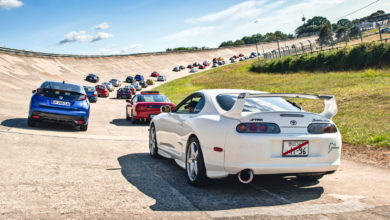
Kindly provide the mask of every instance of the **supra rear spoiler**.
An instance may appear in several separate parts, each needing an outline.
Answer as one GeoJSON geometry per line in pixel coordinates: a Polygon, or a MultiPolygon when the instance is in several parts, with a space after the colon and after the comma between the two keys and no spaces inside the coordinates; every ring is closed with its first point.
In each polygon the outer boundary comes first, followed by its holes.
{"type": "Polygon", "coordinates": [[[304,94],[300,94],[278,93],[240,93],[237,98],[235,103],[231,109],[223,114],[223,116],[234,119],[241,119],[241,114],[245,106],[246,98],[267,97],[271,97],[292,98],[296,98],[315,99],[324,100],[325,107],[323,113],[319,114],[328,119],[330,119],[337,114],[337,105],[334,96],[328,95],[322,95],[304,94]]]}

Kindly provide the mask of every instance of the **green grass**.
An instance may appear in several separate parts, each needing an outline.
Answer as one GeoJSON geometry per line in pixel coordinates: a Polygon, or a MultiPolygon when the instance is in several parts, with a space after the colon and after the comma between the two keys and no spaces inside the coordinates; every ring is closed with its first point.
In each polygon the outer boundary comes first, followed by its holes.
{"type": "MultiPolygon", "coordinates": [[[[370,69],[359,71],[337,72],[329,72],[325,73],[319,72],[304,72],[285,74],[262,74],[250,72],[250,68],[253,61],[246,61],[220,68],[210,70],[175,80],[158,87],[157,89],[169,97],[176,104],[191,93],[201,89],[224,88],[249,89],[279,93],[311,93],[328,95],[335,95],[339,109],[338,113],[333,119],[338,126],[343,136],[344,141],[351,144],[381,147],[390,147],[390,69],[370,69]]],[[[293,100],[302,105],[306,111],[320,112],[324,109],[322,101],[309,100],[293,100]]]]}

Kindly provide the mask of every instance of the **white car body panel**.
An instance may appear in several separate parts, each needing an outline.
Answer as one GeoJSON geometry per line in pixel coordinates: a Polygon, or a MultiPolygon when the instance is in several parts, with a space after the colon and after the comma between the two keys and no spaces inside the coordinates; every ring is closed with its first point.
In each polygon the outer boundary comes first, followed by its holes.
{"type": "MultiPolygon", "coordinates": [[[[301,111],[291,112],[242,112],[243,104],[240,108],[239,98],[230,111],[225,111],[220,107],[216,99],[216,95],[232,93],[239,94],[244,93],[250,96],[269,96],[273,94],[256,91],[242,90],[215,90],[202,90],[196,93],[204,94],[205,104],[202,110],[196,114],[162,113],[154,117],[151,122],[155,126],[157,140],[158,152],[161,156],[174,159],[178,165],[185,169],[185,154],[188,140],[192,135],[196,136],[202,149],[208,178],[222,178],[232,174],[236,174],[245,169],[251,169],[256,174],[286,174],[328,172],[335,171],[340,164],[341,147],[342,143],[340,132],[323,134],[309,134],[306,127],[311,123],[333,123],[331,117],[338,111],[334,100],[326,99],[324,104],[334,108],[330,110],[325,107],[324,111],[330,114],[319,114],[301,111]],[[236,132],[236,126],[241,123],[260,119],[264,122],[277,123],[282,133],[274,134],[250,133],[240,133],[236,132]],[[305,157],[282,157],[282,143],[289,140],[309,140],[309,155],[305,157]],[[214,147],[222,148],[223,152],[214,151],[214,147]],[[297,125],[290,125],[290,120],[295,120],[297,125]]],[[[272,97],[290,97],[291,94],[276,94],[272,97]]]]}

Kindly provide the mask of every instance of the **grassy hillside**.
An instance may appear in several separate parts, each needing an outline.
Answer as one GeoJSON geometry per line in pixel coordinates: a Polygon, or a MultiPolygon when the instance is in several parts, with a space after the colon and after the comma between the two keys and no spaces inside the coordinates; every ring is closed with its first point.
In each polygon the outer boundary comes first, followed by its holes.
{"type": "MultiPolygon", "coordinates": [[[[176,104],[181,100],[191,93],[201,89],[222,88],[230,88],[251,89],[271,92],[286,93],[306,93],[325,94],[335,95],[338,104],[339,112],[333,119],[337,124],[343,136],[343,140],[352,144],[381,147],[390,147],[390,69],[369,69],[361,71],[346,72],[310,73],[305,72],[285,74],[260,74],[251,72],[250,68],[253,61],[246,61],[196,74],[167,83],[156,89],[165,94],[176,104]]],[[[323,107],[323,101],[303,100],[293,100],[302,105],[306,111],[322,112],[323,107]]]]}

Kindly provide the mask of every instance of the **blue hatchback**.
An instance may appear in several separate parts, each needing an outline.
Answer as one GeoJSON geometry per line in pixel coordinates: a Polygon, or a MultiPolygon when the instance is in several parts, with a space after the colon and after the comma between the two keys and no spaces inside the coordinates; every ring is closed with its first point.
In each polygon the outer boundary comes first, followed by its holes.
{"type": "Polygon", "coordinates": [[[45,121],[51,121],[76,125],[79,125],[81,131],[86,131],[88,127],[88,123],[90,108],[90,104],[83,86],[61,82],[49,81],[44,81],[38,90],[33,90],[33,94],[31,98],[28,119],[28,126],[36,126],[36,122],[45,121]]]}
{"type": "Polygon", "coordinates": [[[143,81],[144,79],[143,75],[138,74],[135,76],[135,80],[138,81],[143,81]]]}
{"type": "Polygon", "coordinates": [[[83,86],[86,93],[87,97],[90,102],[92,102],[96,103],[98,98],[98,95],[96,90],[95,87],[87,86],[83,86]]]}

